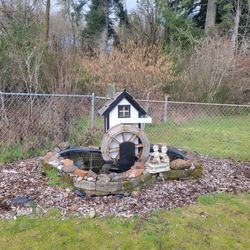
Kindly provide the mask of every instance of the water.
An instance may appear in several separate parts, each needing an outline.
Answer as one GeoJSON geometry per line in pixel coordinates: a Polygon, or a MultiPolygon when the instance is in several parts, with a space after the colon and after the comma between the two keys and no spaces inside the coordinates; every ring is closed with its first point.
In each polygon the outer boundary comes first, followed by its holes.
{"type": "Polygon", "coordinates": [[[69,159],[73,160],[75,166],[83,170],[91,170],[98,174],[102,173],[106,173],[107,174],[111,172],[117,172],[118,170],[118,165],[110,163],[105,163],[100,152],[75,152],[73,151],[71,152],[63,155],[63,157],[69,159]]]}

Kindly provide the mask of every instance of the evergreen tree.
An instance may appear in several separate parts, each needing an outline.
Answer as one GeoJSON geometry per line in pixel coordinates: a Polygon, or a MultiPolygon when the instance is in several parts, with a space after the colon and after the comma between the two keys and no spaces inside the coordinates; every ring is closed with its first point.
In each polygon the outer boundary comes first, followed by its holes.
{"type": "Polygon", "coordinates": [[[118,20],[121,27],[122,25],[129,26],[127,12],[123,5],[123,1],[119,0],[92,0],[91,2],[90,9],[85,17],[86,23],[86,27],[83,32],[83,37],[87,39],[88,43],[96,46],[98,44],[103,52],[107,52],[108,48],[108,41],[112,39],[116,45],[119,39],[115,31],[114,27],[114,23],[118,20]]]}
{"type": "Polygon", "coordinates": [[[92,0],[90,7],[90,9],[86,15],[85,17],[86,23],[86,27],[84,31],[84,36],[86,37],[93,42],[94,41],[98,38],[99,38],[101,32],[105,24],[105,14],[102,2],[104,1],[100,0],[92,0]]]}

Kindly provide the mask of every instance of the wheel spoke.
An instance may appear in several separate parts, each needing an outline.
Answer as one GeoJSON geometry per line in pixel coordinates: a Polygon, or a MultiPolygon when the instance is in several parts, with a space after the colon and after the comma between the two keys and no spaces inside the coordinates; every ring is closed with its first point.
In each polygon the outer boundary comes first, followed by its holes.
{"type": "Polygon", "coordinates": [[[116,163],[119,159],[119,152],[115,158],[116,163]]]}
{"type": "Polygon", "coordinates": [[[119,147],[116,147],[109,150],[110,153],[119,151],[119,147]]]}
{"type": "Polygon", "coordinates": [[[127,140],[131,142],[138,136],[135,134],[134,134],[127,140]]]}
{"type": "Polygon", "coordinates": [[[120,144],[120,141],[119,141],[114,137],[111,139],[115,141],[119,144],[120,144]]]}
{"type": "Polygon", "coordinates": [[[125,141],[125,133],[122,133],[122,137],[124,143],[125,141]]]}
{"type": "Polygon", "coordinates": [[[134,146],[137,148],[141,148],[145,146],[142,144],[138,144],[134,146]]]}

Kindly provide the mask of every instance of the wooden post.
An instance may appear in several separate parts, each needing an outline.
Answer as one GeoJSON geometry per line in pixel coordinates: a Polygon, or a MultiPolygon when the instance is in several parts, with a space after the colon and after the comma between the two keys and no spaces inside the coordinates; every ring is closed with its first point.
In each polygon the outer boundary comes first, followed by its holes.
{"type": "Polygon", "coordinates": [[[166,95],[165,94],[164,101],[164,107],[163,116],[163,120],[162,118],[163,122],[165,122],[166,124],[168,116],[167,112],[168,102],[168,97],[170,96],[166,95]]]}
{"type": "MultiPolygon", "coordinates": [[[[147,112],[145,113],[148,113],[150,105],[149,101],[150,97],[150,91],[147,92],[145,107],[144,106],[144,110],[147,112]]],[[[144,130],[145,128],[145,123],[141,124],[141,129],[144,130]]]]}
{"type": "Polygon", "coordinates": [[[95,119],[95,93],[92,93],[91,102],[91,109],[90,113],[91,111],[90,116],[91,121],[90,125],[91,133],[93,132],[95,119]]]}
{"type": "Polygon", "coordinates": [[[108,84],[106,93],[106,97],[111,98],[114,96],[115,92],[115,84],[108,84]]]}

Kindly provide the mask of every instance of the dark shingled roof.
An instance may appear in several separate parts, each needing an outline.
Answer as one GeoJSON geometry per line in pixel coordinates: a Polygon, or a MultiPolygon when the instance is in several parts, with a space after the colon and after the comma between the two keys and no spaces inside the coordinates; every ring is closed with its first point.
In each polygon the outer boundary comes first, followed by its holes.
{"type": "Polygon", "coordinates": [[[106,102],[102,108],[98,111],[99,113],[100,114],[104,116],[108,115],[114,108],[123,98],[127,99],[128,102],[138,111],[140,116],[142,116],[146,115],[146,112],[134,98],[125,90],[121,92],[117,92],[111,99],[106,102]]]}

